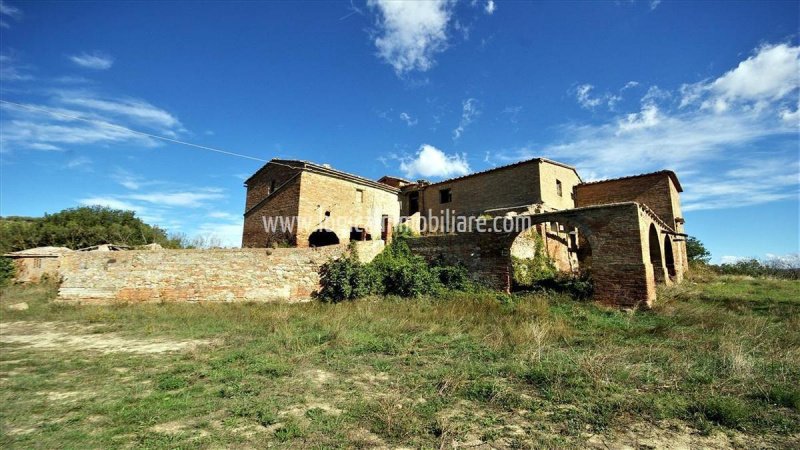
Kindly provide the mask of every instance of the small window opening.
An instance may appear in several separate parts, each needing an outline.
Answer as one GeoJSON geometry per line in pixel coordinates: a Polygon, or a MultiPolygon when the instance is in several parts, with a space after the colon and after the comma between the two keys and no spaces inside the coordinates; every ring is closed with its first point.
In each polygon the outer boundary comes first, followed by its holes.
{"type": "Polygon", "coordinates": [[[364,191],[361,189],[356,189],[356,202],[359,203],[363,203],[364,199],[364,191]]]}
{"type": "Polygon", "coordinates": [[[562,183],[560,180],[556,180],[556,185],[557,195],[559,196],[563,196],[562,183]]]}
{"type": "Polygon", "coordinates": [[[269,194],[271,194],[275,191],[276,187],[276,180],[271,180],[269,190],[269,194]]]}
{"type": "Polygon", "coordinates": [[[450,203],[452,200],[452,196],[451,189],[441,189],[440,192],[440,203],[444,204],[445,203],[450,203]]]}
{"type": "Polygon", "coordinates": [[[409,215],[412,215],[418,212],[419,212],[419,193],[420,192],[416,191],[409,194],[409,215]]]}
{"type": "Polygon", "coordinates": [[[34,258],[34,265],[33,263],[34,268],[41,268],[41,259],[39,258],[34,258]]]}

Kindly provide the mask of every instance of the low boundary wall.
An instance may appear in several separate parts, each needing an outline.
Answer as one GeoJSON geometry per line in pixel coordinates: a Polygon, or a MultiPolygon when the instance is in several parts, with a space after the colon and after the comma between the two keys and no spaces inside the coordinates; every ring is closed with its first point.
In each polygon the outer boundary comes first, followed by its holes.
{"type": "MultiPolygon", "coordinates": [[[[308,301],[319,287],[319,267],[330,259],[339,257],[348,251],[347,244],[317,248],[179,250],[149,250],[102,252],[76,252],[62,257],[59,273],[62,280],[57,300],[63,302],[108,304],[118,302],[203,301],[230,302],[244,301],[289,303],[308,301]]],[[[383,241],[357,242],[357,249],[360,260],[370,260],[383,249],[383,241]]]]}

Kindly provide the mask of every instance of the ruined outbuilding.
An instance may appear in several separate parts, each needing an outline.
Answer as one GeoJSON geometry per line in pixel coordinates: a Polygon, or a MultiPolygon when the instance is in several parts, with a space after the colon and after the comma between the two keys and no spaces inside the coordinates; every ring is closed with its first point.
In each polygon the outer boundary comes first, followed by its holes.
{"type": "Polygon", "coordinates": [[[680,282],[687,269],[684,223],[679,196],[682,188],[676,174],[669,170],[609,180],[583,182],[575,167],[543,158],[537,158],[434,183],[387,176],[375,181],[306,161],[273,159],[245,182],[247,193],[242,246],[255,248],[280,246],[319,247],[353,241],[390,240],[393,227],[402,224],[420,236],[411,240],[412,250],[429,258],[443,258],[466,265],[474,276],[500,289],[509,290],[512,285],[512,262],[515,257],[529,257],[535,250],[531,239],[537,234],[558,269],[565,272],[590,271],[594,284],[596,301],[623,306],[650,305],[655,298],[655,284],[680,282]],[[289,226],[274,227],[280,220],[289,226]]]}
{"type": "Polygon", "coordinates": [[[3,256],[12,259],[15,266],[15,281],[23,283],[34,283],[42,281],[43,278],[48,278],[57,279],[62,256],[74,252],[70,249],[65,247],[57,247],[47,246],[28,249],[4,254],[3,256]]]}

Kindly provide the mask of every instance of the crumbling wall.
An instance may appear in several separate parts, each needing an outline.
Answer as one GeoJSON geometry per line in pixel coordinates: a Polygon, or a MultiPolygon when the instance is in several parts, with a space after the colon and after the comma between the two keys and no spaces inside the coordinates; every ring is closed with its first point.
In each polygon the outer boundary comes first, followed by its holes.
{"type": "MultiPolygon", "coordinates": [[[[576,227],[591,248],[592,267],[591,271],[594,287],[594,299],[602,303],[620,306],[650,306],[656,297],[656,272],[659,280],[669,280],[662,255],[655,264],[651,262],[648,245],[648,233],[651,225],[657,228],[659,239],[663,239],[666,230],[650,212],[634,202],[590,207],[510,218],[505,220],[539,223],[557,222],[576,227]]],[[[506,290],[511,287],[511,259],[510,250],[514,241],[523,230],[509,233],[469,233],[427,236],[411,239],[409,244],[414,252],[430,259],[440,257],[452,263],[459,262],[467,267],[474,278],[484,281],[487,285],[506,290]]]]}
{"type": "MultiPolygon", "coordinates": [[[[118,302],[199,301],[232,302],[243,301],[268,302],[300,302],[310,300],[313,292],[319,288],[319,267],[330,259],[339,257],[347,251],[347,244],[313,249],[309,248],[188,250],[98,252],[76,252],[62,257],[59,273],[62,279],[57,300],[65,302],[108,304],[118,302]]],[[[357,243],[359,257],[368,261],[383,248],[383,241],[357,243]]]]}
{"type": "Polygon", "coordinates": [[[50,277],[57,280],[60,260],[57,256],[41,257],[20,257],[12,259],[16,269],[14,277],[15,282],[24,283],[38,283],[44,278],[50,277]]]}

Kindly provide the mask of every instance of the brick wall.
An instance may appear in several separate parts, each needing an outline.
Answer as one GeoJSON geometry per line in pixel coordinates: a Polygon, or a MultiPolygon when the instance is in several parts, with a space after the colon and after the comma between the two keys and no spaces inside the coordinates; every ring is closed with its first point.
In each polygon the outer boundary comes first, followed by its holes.
{"type": "Polygon", "coordinates": [[[578,185],[575,189],[575,197],[576,207],[580,207],[625,202],[636,202],[646,205],[671,227],[675,228],[675,218],[681,217],[679,194],[670,177],[666,173],[660,172],[649,175],[613,180],[596,183],[578,185]]]}
{"type": "Polygon", "coordinates": [[[389,216],[391,224],[397,224],[399,217],[399,206],[397,193],[312,172],[302,172],[299,198],[299,216],[309,219],[309,223],[297,230],[297,245],[301,247],[309,245],[308,239],[312,232],[320,228],[329,229],[335,232],[341,243],[349,242],[351,227],[365,228],[373,240],[381,240],[381,220],[383,215],[389,216]],[[362,193],[357,195],[358,189],[362,193]]]}
{"type": "MultiPolygon", "coordinates": [[[[441,217],[441,212],[447,210],[460,215],[479,215],[488,210],[517,207],[523,205],[540,204],[544,203],[545,209],[556,210],[574,208],[573,187],[581,182],[574,170],[545,161],[534,160],[496,170],[428,186],[419,191],[419,206],[422,215],[441,217]],[[448,203],[441,203],[440,191],[450,189],[452,200],[448,203]],[[557,187],[557,179],[562,185],[562,194],[558,196],[557,187]]],[[[409,211],[408,196],[411,191],[405,191],[402,196],[402,214],[407,216],[409,211]]],[[[412,229],[417,230],[416,219],[412,219],[412,229]]]]}
{"type": "Polygon", "coordinates": [[[295,239],[296,226],[285,232],[269,232],[265,230],[262,217],[295,217],[298,213],[299,204],[300,182],[299,170],[277,165],[267,165],[254,175],[247,183],[247,196],[243,228],[242,247],[249,248],[260,248],[269,247],[274,243],[286,243],[293,244],[295,239]],[[273,181],[275,182],[275,190],[273,196],[266,201],[264,201],[270,193],[273,181]]]}
{"type": "MultiPolygon", "coordinates": [[[[170,301],[205,301],[228,302],[246,301],[267,302],[295,302],[308,301],[319,286],[318,268],[330,259],[338,257],[347,251],[347,245],[312,248],[194,250],[129,251],[109,252],[77,252],[62,257],[59,272],[62,282],[58,296],[58,301],[82,303],[147,302],[170,301]]],[[[383,242],[358,243],[358,252],[361,260],[368,261],[383,249],[383,242]]]]}
{"type": "MultiPolygon", "coordinates": [[[[650,225],[655,225],[661,233],[662,228],[647,212],[634,203],[624,203],[538,214],[526,219],[541,223],[559,223],[578,228],[582,238],[591,248],[591,270],[594,286],[594,299],[602,303],[621,306],[651,305],[655,298],[656,270],[665,271],[660,261],[657,268],[650,262],[647,235],[650,225]]],[[[414,252],[430,259],[443,258],[450,262],[459,262],[465,265],[473,277],[499,289],[509,289],[511,282],[511,266],[510,249],[519,233],[464,233],[462,234],[431,235],[410,239],[409,244],[414,252]]],[[[507,220],[522,220],[518,217],[507,220]]]]}

